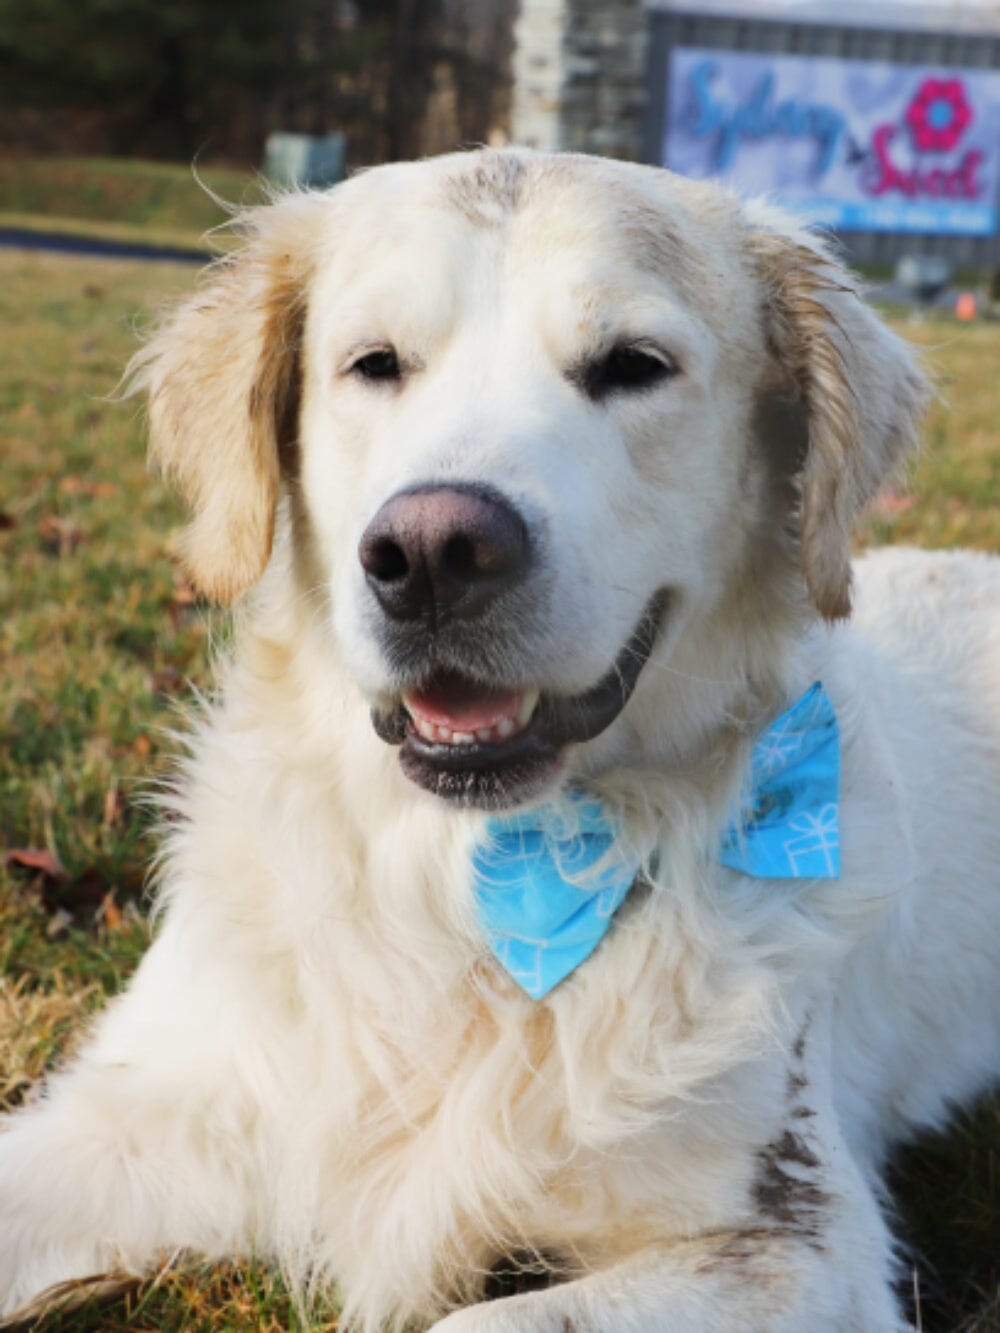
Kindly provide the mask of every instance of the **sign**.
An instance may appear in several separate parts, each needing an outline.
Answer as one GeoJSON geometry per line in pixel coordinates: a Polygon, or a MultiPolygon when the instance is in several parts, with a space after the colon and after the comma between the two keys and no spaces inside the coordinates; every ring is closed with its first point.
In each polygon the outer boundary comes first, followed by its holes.
{"type": "Polygon", "coordinates": [[[284,187],[325,188],[341,182],[346,174],[346,137],[340,132],[321,137],[285,132],[272,132],[266,140],[263,174],[268,181],[284,187]]]}
{"type": "Polygon", "coordinates": [[[668,168],[690,177],[716,176],[745,195],[764,194],[814,222],[840,229],[987,236],[997,232],[997,198],[1000,175],[1000,72],[674,47],[670,53],[667,118],[662,160],[668,168]]]}

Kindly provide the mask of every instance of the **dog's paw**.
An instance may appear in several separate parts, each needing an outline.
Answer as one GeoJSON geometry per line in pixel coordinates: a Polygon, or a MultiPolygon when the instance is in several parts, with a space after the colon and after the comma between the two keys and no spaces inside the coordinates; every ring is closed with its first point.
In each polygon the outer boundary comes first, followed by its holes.
{"type": "MultiPolygon", "coordinates": [[[[462,1308],[450,1314],[433,1326],[431,1333],[610,1333],[606,1326],[602,1329],[583,1313],[570,1306],[576,1303],[560,1299],[562,1293],[549,1291],[514,1296],[462,1308]]],[[[623,1326],[620,1333],[627,1333],[623,1326]]]]}

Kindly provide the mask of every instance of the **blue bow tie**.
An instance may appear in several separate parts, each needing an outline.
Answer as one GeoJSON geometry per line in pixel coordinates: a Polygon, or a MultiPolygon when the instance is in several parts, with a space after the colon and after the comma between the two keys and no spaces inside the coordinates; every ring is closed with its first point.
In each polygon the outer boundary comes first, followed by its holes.
{"type": "MultiPolygon", "coordinates": [[[[541,999],[593,952],[642,868],[613,855],[616,832],[600,801],[570,790],[556,801],[521,814],[487,821],[487,838],[472,854],[477,914],[494,954],[513,978],[533,999],[541,999]]],[[[833,705],[819,682],[765,729],[754,745],[741,812],[723,834],[719,858],[724,865],[757,878],[839,878],[839,732],[833,705]]]]}

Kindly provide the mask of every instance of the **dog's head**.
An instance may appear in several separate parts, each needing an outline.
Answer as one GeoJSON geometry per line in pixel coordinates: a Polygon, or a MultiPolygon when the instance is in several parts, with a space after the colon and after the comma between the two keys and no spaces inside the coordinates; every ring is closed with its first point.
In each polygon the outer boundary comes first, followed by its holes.
{"type": "Polygon", "coordinates": [[[830,619],[850,612],[849,529],[858,510],[909,447],[925,387],[908,351],[875,317],[821,243],[780,215],[662,171],[579,157],[489,151],[370,171],[329,193],[295,195],[245,218],[245,246],[211,270],[204,292],[182,306],[138,358],[138,381],[150,391],[153,456],[176,477],[195,511],[184,550],[192,577],[208,596],[230,601],[256,581],[269,563],[278,497],[287,489],[299,580],[320,588],[336,642],[384,742],[398,746],[405,773],[440,796],[482,806],[518,804],[544,791],[586,745],[616,726],[651,658],[661,667],[698,625],[729,604],[744,633],[749,602],[779,571],[786,599],[830,619]]]}

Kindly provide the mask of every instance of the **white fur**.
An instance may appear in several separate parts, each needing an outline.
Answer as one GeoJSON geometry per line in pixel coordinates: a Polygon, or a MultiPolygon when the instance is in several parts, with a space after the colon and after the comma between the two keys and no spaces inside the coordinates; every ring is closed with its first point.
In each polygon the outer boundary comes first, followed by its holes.
{"type": "Polygon", "coordinates": [[[919,372],[816,243],[781,216],[657,171],[583,159],[484,153],[374,171],[325,196],[296,196],[250,218],[246,250],[156,337],[138,371],[153,396],[154,447],[201,513],[188,556],[204,586],[234,590],[269,559],[270,418],[242,425],[252,374],[284,393],[282,358],[302,342],[297,477],[286,477],[267,571],[244,603],[218,698],[196,721],[166,841],[157,938],[127,992],[102,1015],[85,1050],[0,1137],[0,1307],[8,1313],[60,1280],[116,1269],[140,1273],[182,1248],[216,1258],[252,1250],[282,1264],[300,1288],[337,1281],[348,1327],[577,1333],[900,1330],[891,1239],[877,1202],[886,1150],[985,1085],[1000,1065],[1000,840],[995,819],[1000,737],[1000,568],[988,556],[885,551],[858,563],[854,619],[826,623],[809,603],[832,615],[848,596],[845,524],[906,448],[923,397],[919,372]],[[510,660],[543,688],[579,692],[606,672],[657,586],[675,589],[670,620],[625,712],[602,737],[568,754],[564,772],[589,781],[621,815],[638,855],[658,854],[651,892],[631,896],[596,954],[542,1004],[530,1002],[494,964],[474,926],[468,853],[484,816],[448,806],[408,783],[367,715],[395,686],[375,639],[355,547],[368,518],[400,486],[453,478],[498,485],[547,533],[547,573],[510,660]],[[723,869],[713,857],[754,731],[819,678],[837,707],[843,738],[843,876],[837,881],[756,882],[723,869]],[[683,374],[647,395],[595,406],[565,375],[612,333],[656,337],[678,358],[683,374]],[[559,1257],[568,1280],[543,1292],[476,1304],[486,1269],[520,1247],[559,1257]],[[352,345],[387,337],[419,366],[400,390],[374,389],[341,372],[352,345]],[[778,474],[789,401],[809,432],[800,513],[778,474]],[[281,323],[294,304],[304,313],[294,340],[281,323]]]}

